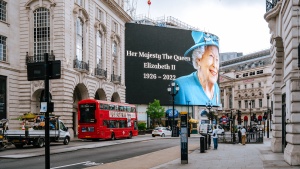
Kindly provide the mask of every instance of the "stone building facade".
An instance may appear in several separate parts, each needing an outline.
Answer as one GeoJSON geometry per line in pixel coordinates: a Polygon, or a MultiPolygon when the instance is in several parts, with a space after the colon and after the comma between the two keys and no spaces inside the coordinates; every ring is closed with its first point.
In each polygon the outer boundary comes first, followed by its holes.
{"type": "Polygon", "coordinates": [[[271,90],[271,59],[269,49],[260,51],[245,55],[241,55],[241,53],[221,53],[220,56],[221,61],[220,66],[220,73],[219,84],[221,92],[222,111],[219,112],[218,115],[220,117],[231,113],[236,116],[234,124],[238,124],[237,117],[237,110],[241,110],[241,118],[242,120],[241,125],[246,127],[250,126],[250,121],[251,121],[251,126],[256,126],[259,128],[266,128],[266,124],[267,120],[264,120],[263,117],[267,111],[271,106],[270,101],[267,97],[271,90]],[[230,57],[226,56],[228,55],[233,55],[230,57]],[[251,115],[253,117],[252,122],[251,119],[251,115]],[[223,59],[225,58],[232,58],[230,59],[223,59]]]}
{"type": "Polygon", "coordinates": [[[270,96],[274,103],[272,118],[273,119],[272,132],[272,139],[271,148],[273,152],[283,152],[285,161],[291,165],[300,165],[300,89],[299,50],[300,14],[300,0],[276,0],[270,1],[266,0],[266,12],[264,16],[265,19],[268,23],[271,35],[270,40],[271,45],[270,54],[272,58],[271,61],[272,78],[271,83],[271,94],[270,96]]]}
{"type": "Polygon", "coordinates": [[[77,101],[87,98],[94,98],[104,100],[119,102],[125,102],[125,73],[124,69],[125,27],[125,23],[132,20],[130,16],[123,10],[124,4],[123,0],[20,0],[16,1],[0,0],[0,75],[1,85],[0,112],[1,118],[6,118],[10,119],[10,128],[16,128],[20,127],[20,122],[14,119],[26,112],[40,113],[40,103],[44,98],[44,80],[32,81],[27,81],[27,63],[32,62],[43,62],[43,57],[44,53],[49,53],[50,57],[61,61],[61,79],[50,80],[50,98],[54,105],[54,111],[55,115],[60,115],[68,128],[73,129],[75,136],[77,132],[77,101]]]}

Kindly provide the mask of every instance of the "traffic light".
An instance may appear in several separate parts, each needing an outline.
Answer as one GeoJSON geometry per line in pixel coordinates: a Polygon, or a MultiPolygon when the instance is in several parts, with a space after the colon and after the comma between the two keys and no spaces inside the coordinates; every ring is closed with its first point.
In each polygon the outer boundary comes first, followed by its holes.
{"type": "Polygon", "coordinates": [[[264,112],[263,119],[266,120],[267,120],[267,114],[268,116],[267,112],[264,112]]]}

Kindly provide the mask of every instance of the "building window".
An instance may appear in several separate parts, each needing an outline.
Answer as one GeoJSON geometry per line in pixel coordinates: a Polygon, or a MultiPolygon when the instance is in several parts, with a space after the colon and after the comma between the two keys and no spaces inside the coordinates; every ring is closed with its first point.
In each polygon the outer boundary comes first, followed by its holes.
{"type": "Polygon", "coordinates": [[[254,86],[254,84],[251,84],[252,89],[254,86]]]}
{"type": "Polygon", "coordinates": [[[258,86],[261,87],[261,83],[259,81],[258,86]]]}
{"type": "Polygon", "coordinates": [[[76,57],[78,58],[75,58],[79,61],[82,61],[83,59],[83,23],[80,18],[77,18],[76,27],[76,57]]]}
{"type": "Polygon", "coordinates": [[[9,92],[7,90],[7,77],[3,76],[0,76],[0,119],[5,119],[7,118],[7,114],[6,110],[7,112],[6,106],[7,108],[7,94],[5,93],[9,92]]]}
{"type": "Polygon", "coordinates": [[[101,66],[102,52],[102,35],[98,30],[97,33],[96,37],[97,36],[96,38],[97,40],[96,39],[97,44],[96,49],[97,50],[96,53],[97,58],[95,59],[97,59],[96,64],[97,62],[97,68],[101,68],[102,64],[101,66]]]}
{"type": "Polygon", "coordinates": [[[233,108],[232,105],[232,95],[230,93],[229,100],[229,108],[233,108]]]}
{"type": "Polygon", "coordinates": [[[248,106],[248,102],[249,101],[245,100],[245,107],[247,110],[248,106]]]}
{"type": "Polygon", "coordinates": [[[262,99],[259,99],[259,108],[262,108],[262,99]]]}
{"type": "Polygon", "coordinates": [[[241,108],[241,101],[238,101],[238,106],[240,110],[241,108]]]}
{"type": "Polygon", "coordinates": [[[118,32],[118,24],[116,22],[112,22],[112,31],[116,33],[118,32]]]}
{"type": "Polygon", "coordinates": [[[7,57],[6,59],[6,37],[5,36],[1,36],[0,34],[0,61],[6,61],[7,57]]]}
{"type": "Polygon", "coordinates": [[[251,100],[251,108],[255,108],[255,100],[251,100]]]}
{"type": "Polygon", "coordinates": [[[258,72],[257,70],[257,74],[263,74],[263,70],[259,70],[258,72]]]}
{"type": "Polygon", "coordinates": [[[112,45],[112,54],[115,58],[117,55],[117,46],[116,42],[113,42],[112,45]]]}
{"type": "Polygon", "coordinates": [[[238,85],[238,89],[240,90],[240,85],[238,85]]]}
{"type": "Polygon", "coordinates": [[[236,75],[236,78],[239,78],[239,75],[236,75]]]}
{"type": "Polygon", "coordinates": [[[75,0],[75,1],[79,6],[83,6],[84,2],[84,0],[75,0]]]}
{"type": "Polygon", "coordinates": [[[49,53],[50,51],[50,13],[48,9],[44,8],[39,8],[34,11],[34,60],[39,61],[43,61],[44,52],[45,53],[49,53]]]}
{"type": "Polygon", "coordinates": [[[97,18],[99,21],[103,21],[103,11],[99,9],[97,9],[98,13],[97,14],[97,18]]]}
{"type": "Polygon", "coordinates": [[[6,21],[6,11],[7,13],[6,9],[6,4],[8,3],[2,0],[0,0],[0,20],[2,21],[6,21]]]}
{"type": "Polygon", "coordinates": [[[247,85],[244,85],[245,89],[247,88],[247,85]]]}

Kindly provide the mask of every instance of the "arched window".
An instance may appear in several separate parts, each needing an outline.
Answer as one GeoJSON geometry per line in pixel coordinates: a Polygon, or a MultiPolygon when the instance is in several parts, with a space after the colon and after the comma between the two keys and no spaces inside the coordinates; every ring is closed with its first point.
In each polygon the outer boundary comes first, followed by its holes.
{"type": "Polygon", "coordinates": [[[77,18],[76,25],[76,54],[77,60],[82,61],[83,59],[83,23],[81,19],[79,18],[77,18]]]}
{"type": "Polygon", "coordinates": [[[50,53],[50,13],[48,9],[42,7],[37,9],[34,12],[34,60],[39,61],[43,61],[43,57],[44,53],[50,53]]]}
{"type": "Polygon", "coordinates": [[[102,62],[101,58],[102,60],[102,34],[98,31],[97,30],[96,41],[96,46],[97,44],[96,49],[96,58],[97,68],[101,68],[102,64],[101,62],[102,62]]]}
{"type": "Polygon", "coordinates": [[[117,46],[116,42],[113,42],[112,47],[112,54],[115,58],[117,55],[117,46]]]}

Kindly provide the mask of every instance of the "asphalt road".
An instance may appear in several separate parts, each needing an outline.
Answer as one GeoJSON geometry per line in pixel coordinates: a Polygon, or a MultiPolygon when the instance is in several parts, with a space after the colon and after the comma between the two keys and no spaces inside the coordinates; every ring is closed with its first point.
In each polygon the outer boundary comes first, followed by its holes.
{"type": "MultiPolygon", "coordinates": [[[[160,150],[180,145],[180,139],[159,139],[142,141],[141,142],[127,143],[122,144],[96,148],[84,149],[68,152],[57,154],[51,154],[50,159],[50,165],[52,169],[79,169],[94,166],[125,159],[141,155],[160,150]]],[[[18,159],[0,159],[0,169],[38,169],[45,168],[45,156],[37,156],[39,157],[34,157],[18,159]]],[[[24,153],[35,150],[31,148],[24,149],[12,150],[10,151],[20,151],[21,154],[24,150],[24,153]]],[[[189,139],[189,142],[199,142],[199,139],[189,139]]],[[[91,143],[82,142],[76,143],[77,145],[84,144],[89,144],[91,143]]],[[[53,146],[57,146],[65,146],[60,144],[59,144],[53,146]]],[[[54,148],[60,148],[56,147],[54,148]]]]}

